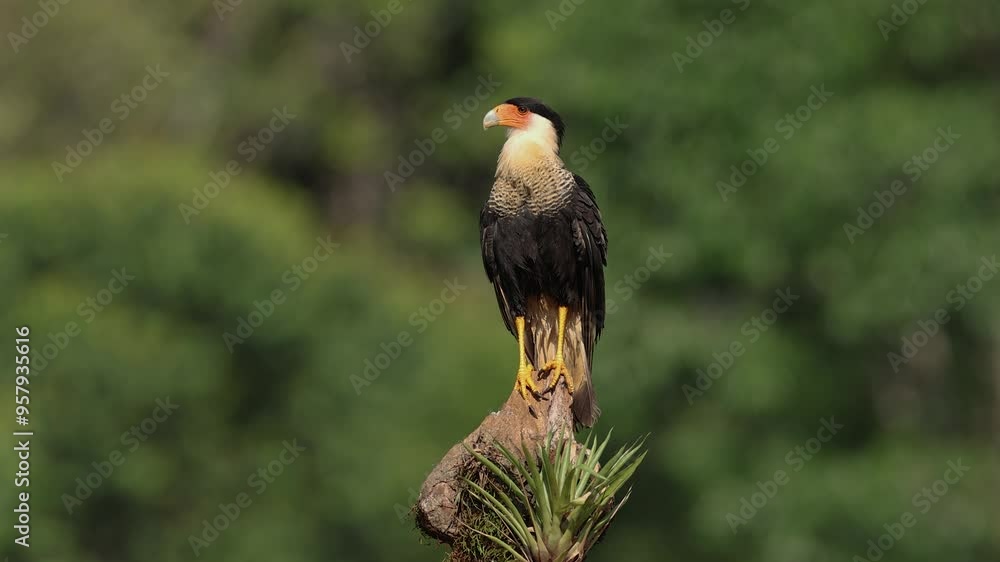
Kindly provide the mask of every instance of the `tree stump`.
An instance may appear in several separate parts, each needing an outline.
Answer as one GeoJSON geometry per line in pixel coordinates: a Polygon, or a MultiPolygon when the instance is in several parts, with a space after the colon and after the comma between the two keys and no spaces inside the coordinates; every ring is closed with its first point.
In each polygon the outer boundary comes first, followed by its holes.
{"type": "MultiPolygon", "coordinates": [[[[531,396],[526,400],[514,390],[499,411],[489,414],[478,427],[461,442],[453,446],[431,472],[423,483],[415,510],[417,524],[426,534],[452,546],[461,531],[458,520],[458,494],[464,485],[462,469],[475,461],[465,446],[479,450],[489,449],[498,443],[521,457],[523,445],[535,452],[550,434],[560,438],[573,436],[572,396],[561,380],[557,386],[537,399],[531,396]]],[[[549,381],[538,377],[542,374],[537,371],[533,374],[539,389],[548,388],[549,381]]],[[[546,358],[536,358],[541,365],[546,358]]]]}

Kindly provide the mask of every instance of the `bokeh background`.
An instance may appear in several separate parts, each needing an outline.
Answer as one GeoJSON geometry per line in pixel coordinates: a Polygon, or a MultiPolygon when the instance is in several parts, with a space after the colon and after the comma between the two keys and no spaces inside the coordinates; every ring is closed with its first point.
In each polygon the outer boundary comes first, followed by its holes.
{"type": "MultiPolygon", "coordinates": [[[[12,1],[0,5],[0,298],[6,379],[0,391],[14,429],[14,327],[31,328],[31,549],[15,546],[13,523],[0,525],[4,556],[12,560],[103,562],[151,560],[440,561],[447,552],[419,537],[407,513],[427,471],[510,392],[516,364],[515,342],[504,329],[479,256],[478,211],[489,190],[503,133],[481,130],[481,115],[510,96],[540,96],[566,118],[563,158],[595,188],[610,236],[607,328],[593,361],[603,433],[613,428],[616,446],[648,432],[650,454],[637,475],[633,497],[590,560],[819,562],[855,560],[981,562],[1000,559],[997,445],[1000,426],[1000,279],[990,262],[1000,251],[1000,7],[994,0],[798,2],[751,0],[604,2],[231,0],[152,2],[12,1]]],[[[15,456],[7,449],[0,506],[13,522],[15,456]]]]}

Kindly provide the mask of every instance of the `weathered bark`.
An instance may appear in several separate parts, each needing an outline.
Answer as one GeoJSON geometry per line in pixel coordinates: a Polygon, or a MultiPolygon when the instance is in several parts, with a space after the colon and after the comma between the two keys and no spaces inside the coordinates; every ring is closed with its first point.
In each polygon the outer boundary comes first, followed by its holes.
{"type": "MultiPolygon", "coordinates": [[[[561,381],[552,392],[546,393],[539,399],[529,397],[527,401],[514,390],[499,411],[489,414],[478,427],[460,443],[454,445],[431,472],[423,483],[416,509],[417,523],[425,533],[451,545],[460,532],[457,524],[458,504],[456,500],[462,484],[461,469],[467,466],[472,458],[464,446],[485,450],[497,442],[521,457],[522,444],[535,451],[549,434],[561,437],[573,435],[572,397],[561,381]]],[[[539,388],[547,388],[549,380],[538,380],[539,372],[534,373],[539,388]]]]}

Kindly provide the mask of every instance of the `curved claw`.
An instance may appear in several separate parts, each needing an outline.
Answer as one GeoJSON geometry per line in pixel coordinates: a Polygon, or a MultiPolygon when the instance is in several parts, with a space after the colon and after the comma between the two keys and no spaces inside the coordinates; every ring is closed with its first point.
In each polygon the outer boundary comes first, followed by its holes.
{"type": "Polygon", "coordinates": [[[515,390],[519,392],[523,399],[527,400],[529,394],[536,396],[539,394],[539,390],[535,382],[533,374],[535,369],[529,364],[519,368],[516,375],[515,390]]]}
{"type": "Polygon", "coordinates": [[[543,366],[542,371],[549,371],[551,378],[548,386],[547,391],[553,390],[556,386],[561,376],[566,384],[569,393],[573,395],[574,389],[574,385],[568,368],[563,359],[558,358],[547,363],[543,366]]]}

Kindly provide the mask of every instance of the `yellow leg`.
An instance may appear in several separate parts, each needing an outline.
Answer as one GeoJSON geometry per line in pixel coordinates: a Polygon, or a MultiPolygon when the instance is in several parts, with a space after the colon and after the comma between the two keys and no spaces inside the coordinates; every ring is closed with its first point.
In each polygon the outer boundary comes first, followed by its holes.
{"type": "Polygon", "coordinates": [[[563,376],[570,394],[574,393],[574,387],[572,379],[564,360],[563,351],[565,335],[565,329],[568,311],[568,307],[560,306],[558,309],[558,339],[555,359],[547,363],[542,370],[546,370],[550,371],[551,380],[549,384],[549,389],[554,388],[558,382],[560,376],[563,376]]]}
{"type": "Polygon", "coordinates": [[[515,388],[522,396],[526,401],[529,393],[538,394],[538,389],[533,378],[534,367],[528,362],[525,346],[525,319],[522,315],[515,318],[519,352],[519,366],[516,377],[515,388]]]}

